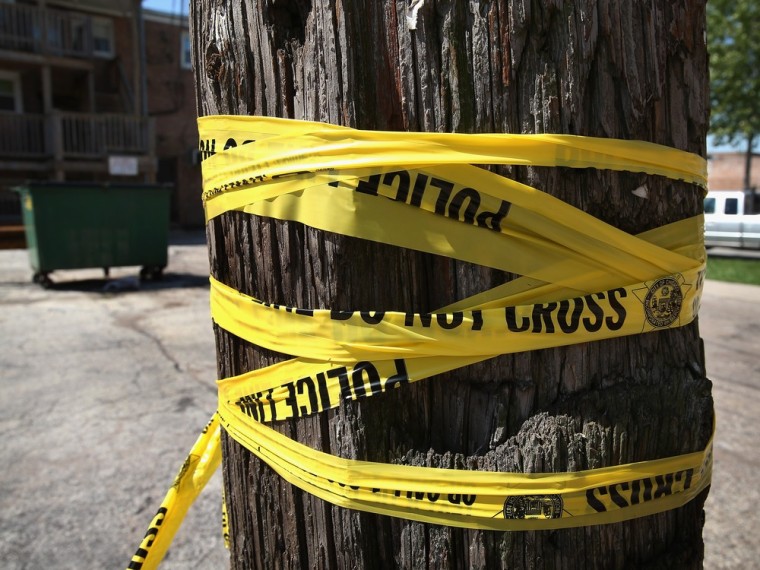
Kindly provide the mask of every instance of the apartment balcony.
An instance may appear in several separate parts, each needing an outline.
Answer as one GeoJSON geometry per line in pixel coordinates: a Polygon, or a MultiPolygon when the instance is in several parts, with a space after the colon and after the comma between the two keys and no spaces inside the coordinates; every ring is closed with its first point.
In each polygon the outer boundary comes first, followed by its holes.
{"type": "Polygon", "coordinates": [[[15,170],[96,171],[107,169],[107,157],[115,155],[137,156],[145,164],[141,171],[154,171],[153,119],[130,115],[117,114],[56,112],[47,115],[0,112],[0,131],[3,135],[0,139],[0,170],[15,170]]]}
{"type": "Polygon", "coordinates": [[[63,57],[89,58],[102,53],[105,46],[100,45],[98,35],[94,31],[92,18],[85,14],[14,3],[0,3],[0,50],[63,57]]]}

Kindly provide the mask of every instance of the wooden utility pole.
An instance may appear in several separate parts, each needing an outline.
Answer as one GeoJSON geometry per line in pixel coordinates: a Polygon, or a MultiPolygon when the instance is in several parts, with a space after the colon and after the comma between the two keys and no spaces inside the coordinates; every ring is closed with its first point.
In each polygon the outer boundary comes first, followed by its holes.
{"type": "MultiPolygon", "coordinates": [[[[454,132],[564,133],[656,142],[704,156],[709,105],[704,0],[471,1],[435,0],[420,1],[415,30],[410,30],[406,0],[264,0],[201,0],[190,4],[199,114],[270,115],[320,121],[365,129],[454,132]]],[[[463,468],[476,456],[486,466],[532,472],[577,470],[673,456],[703,449],[712,430],[712,401],[696,322],[682,328],[569,347],[504,356],[314,416],[274,424],[276,429],[301,442],[340,457],[463,468]]],[[[704,494],[681,509],[623,523],[557,531],[501,533],[442,527],[337,508],[293,487],[228,437],[224,439],[224,476],[232,542],[232,568],[615,568],[650,565],[665,568],[701,568],[704,494]]],[[[265,301],[306,308],[429,311],[503,282],[505,274],[453,260],[315,230],[302,225],[229,212],[208,225],[211,271],[218,280],[265,301]]],[[[516,167],[498,171],[539,188],[627,232],[636,233],[700,213],[702,197],[698,188],[652,176],[604,171],[516,167]]],[[[222,378],[277,362],[286,356],[259,349],[217,328],[218,371],[222,378]]]]}

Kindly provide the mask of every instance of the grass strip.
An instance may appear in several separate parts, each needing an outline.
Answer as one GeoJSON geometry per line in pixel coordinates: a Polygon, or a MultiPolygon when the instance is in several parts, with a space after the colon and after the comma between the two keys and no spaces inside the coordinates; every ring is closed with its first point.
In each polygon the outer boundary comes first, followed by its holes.
{"type": "Polygon", "coordinates": [[[760,260],[752,259],[726,258],[712,257],[708,257],[706,278],[715,280],[749,284],[760,285],[760,260]]]}

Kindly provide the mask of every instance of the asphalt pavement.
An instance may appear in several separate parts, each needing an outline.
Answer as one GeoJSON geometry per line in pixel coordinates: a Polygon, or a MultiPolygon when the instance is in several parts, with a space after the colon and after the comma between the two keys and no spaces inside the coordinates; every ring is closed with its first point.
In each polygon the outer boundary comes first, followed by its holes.
{"type": "MultiPolygon", "coordinates": [[[[125,569],[191,446],[216,407],[214,342],[208,306],[208,253],[201,235],[182,235],[171,245],[165,279],[142,286],[137,278],[139,267],[113,269],[107,282],[100,270],[60,271],[50,275],[56,285],[46,290],[31,283],[26,250],[0,250],[0,448],[5,466],[0,475],[0,567],[6,569],[125,569]]],[[[212,569],[229,567],[221,529],[221,476],[218,472],[192,507],[161,569],[212,569]]]]}
{"type": "MultiPolygon", "coordinates": [[[[99,270],[53,272],[54,287],[46,290],[32,283],[26,250],[0,250],[0,449],[5,467],[0,472],[0,567],[7,569],[40,569],[125,568],[135,551],[150,520],[195,439],[216,406],[214,342],[208,308],[207,253],[202,234],[174,234],[164,281],[140,284],[137,267],[113,269],[107,281],[99,270]]],[[[706,281],[699,326],[705,339],[708,374],[712,379],[718,420],[713,485],[707,504],[705,568],[751,568],[760,560],[760,521],[756,513],[760,492],[751,475],[758,467],[760,364],[756,348],[760,324],[760,287],[706,281]]],[[[212,569],[229,567],[221,533],[221,476],[217,473],[191,509],[161,569],[212,569]]]]}

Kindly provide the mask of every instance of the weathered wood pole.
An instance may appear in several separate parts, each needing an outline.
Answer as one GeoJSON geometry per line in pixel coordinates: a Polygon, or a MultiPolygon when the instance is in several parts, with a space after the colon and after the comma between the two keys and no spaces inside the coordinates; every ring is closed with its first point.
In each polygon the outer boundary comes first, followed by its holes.
{"type": "MultiPolygon", "coordinates": [[[[199,114],[265,115],[322,121],[365,129],[455,132],[564,133],[650,141],[705,155],[708,111],[708,84],[704,0],[631,1],[429,0],[421,3],[414,32],[406,21],[408,2],[401,0],[240,0],[201,0],[190,3],[199,114]]],[[[315,416],[276,424],[276,428],[301,442],[342,457],[426,465],[465,467],[475,458],[494,469],[530,472],[576,470],[672,456],[704,449],[712,427],[711,384],[705,377],[697,323],[681,328],[620,339],[501,357],[315,416]]],[[[701,567],[704,494],[681,509],[624,523],[559,531],[496,533],[440,527],[336,508],[293,487],[228,437],[224,442],[224,476],[232,539],[231,568],[546,568],[701,567]]],[[[211,271],[221,281],[265,301],[310,308],[429,311],[504,281],[504,274],[452,260],[318,231],[304,226],[228,212],[208,225],[211,271]]],[[[521,167],[502,171],[550,193],[626,231],[636,233],[700,213],[702,195],[692,186],[643,175],[521,167]],[[642,184],[648,188],[648,200],[631,193],[642,184]]],[[[219,374],[224,377],[284,359],[216,329],[219,374]]]]}

